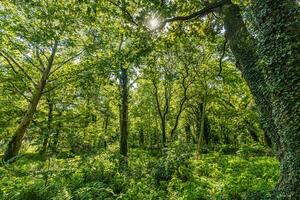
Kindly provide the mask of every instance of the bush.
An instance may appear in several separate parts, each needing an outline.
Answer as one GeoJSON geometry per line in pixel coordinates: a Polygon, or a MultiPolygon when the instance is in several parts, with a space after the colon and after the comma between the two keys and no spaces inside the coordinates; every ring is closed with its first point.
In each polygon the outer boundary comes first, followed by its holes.
{"type": "Polygon", "coordinates": [[[267,156],[272,155],[272,154],[271,150],[266,148],[266,147],[259,145],[242,145],[237,152],[237,154],[245,158],[257,156],[267,156]]]}
{"type": "Polygon", "coordinates": [[[236,153],[238,149],[238,148],[232,145],[221,145],[219,148],[219,153],[226,155],[232,155],[236,154],[236,153]]]}

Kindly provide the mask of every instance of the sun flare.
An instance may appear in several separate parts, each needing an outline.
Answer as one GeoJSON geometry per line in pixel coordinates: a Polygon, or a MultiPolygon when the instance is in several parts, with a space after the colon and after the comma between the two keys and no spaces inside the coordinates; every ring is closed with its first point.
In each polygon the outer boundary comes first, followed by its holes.
{"type": "Polygon", "coordinates": [[[159,27],[160,23],[158,19],[156,18],[151,18],[148,23],[150,29],[153,30],[157,29],[159,27]]]}

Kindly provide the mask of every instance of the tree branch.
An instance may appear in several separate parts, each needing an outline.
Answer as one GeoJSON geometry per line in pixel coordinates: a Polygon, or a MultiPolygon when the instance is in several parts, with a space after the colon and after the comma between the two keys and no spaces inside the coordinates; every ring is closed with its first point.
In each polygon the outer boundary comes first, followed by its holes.
{"type": "Polygon", "coordinates": [[[61,68],[66,64],[74,59],[80,55],[85,51],[83,50],[78,53],[72,56],[64,61],[60,63],[57,63],[60,65],[58,66],[54,69],[53,70],[50,74],[51,75],[55,73],[55,72],[61,68]]]}
{"type": "Polygon", "coordinates": [[[223,45],[222,54],[219,61],[219,72],[217,76],[217,77],[221,77],[222,69],[222,61],[225,55],[226,51],[227,40],[226,37],[223,45]]]}
{"type": "Polygon", "coordinates": [[[204,16],[212,12],[213,12],[214,9],[221,7],[224,5],[231,3],[231,0],[221,0],[218,2],[212,3],[207,5],[207,6],[200,10],[189,15],[185,16],[177,16],[172,18],[166,19],[166,20],[162,22],[161,26],[159,27],[160,29],[162,28],[168,23],[176,21],[184,21],[192,19],[199,17],[204,16]]]}
{"type": "Polygon", "coordinates": [[[109,2],[120,9],[123,13],[124,11],[125,16],[126,14],[130,22],[134,24],[135,26],[139,26],[137,22],[135,20],[131,14],[127,9],[122,6],[110,0],[107,1],[109,2]]]}
{"type": "Polygon", "coordinates": [[[29,102],[31,102],[31,99],[24,94],[20,89],[11,82],[10,83],[11,85],[15,90],[17,92],[29,102]]]}
{"type": "Polygon", "coordinates": [[[18,74],[18,73],[13,66],[12,63],[14,63],[16,67],[20,69],[20,70],[26,78],[32,82],[34,86],[37,86],[37,84],[30,76],[22,66],[15,60],[10,56],[5,54],[3,51],[0,51],[0,55],[6,60],[16,74],[18,74]]]}

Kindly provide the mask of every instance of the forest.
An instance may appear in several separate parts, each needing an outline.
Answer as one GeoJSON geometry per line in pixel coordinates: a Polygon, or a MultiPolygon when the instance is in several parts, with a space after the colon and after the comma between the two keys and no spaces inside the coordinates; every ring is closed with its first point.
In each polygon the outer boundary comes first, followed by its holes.
{"type": "Polygon", "coordinates": [[[64,0],[0,0],[0,199],[9,200],[300,200],[300,0],[64,0]]]}

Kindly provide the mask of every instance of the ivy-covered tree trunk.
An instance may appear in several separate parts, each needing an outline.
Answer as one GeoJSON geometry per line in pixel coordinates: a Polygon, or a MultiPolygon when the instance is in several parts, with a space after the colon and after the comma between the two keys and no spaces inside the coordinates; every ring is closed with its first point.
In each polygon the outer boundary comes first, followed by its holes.
{"type": "Polygon", "coordinates": [[[258,33],[262,61],[266,63],[263,69],[270,92],[271,96],[272,114],[274,121],[281,139],[283,156],[281,162],[281,176],[276,189],[277,191],[276,197],[279,199],[300,199],[300,108],[300,23],[299,4],[292,0],[252,0],[255,22],[258,28],[258,33]]]}
{"type": "Polygon", "coordinates": [[[281,140],[276,126],[272,114],[272,110],[271,97],[268,86],[265,81],[265,78],[259,62],[259,56],[257,52],[258,47],[257,42],[249,33],[241,16],[239,7],[234,4],[230,3],[223,6],[223,17],[225,29],[225,36],[229,43],[230,48],[234,55],[236,59],[238,69],[240,70],[248,85],[256,103],[259,110],[260,110],[262,127],[266,134],[272,138],[273,144],[273,148],[276,153],[278,158],[281,159],[282,155],[281,140]]]}
{"type": "Polygon", "coordinates": [[[237,65],[245,78],[254,97],[262,116],[264,129],[271,137],[276,151],[281,162],[281,177],[278,183],[276,197],[278,199],[300,199],[300,132],[299,121],[300,105],[299,101],[300,97],[300,66],[300,39],[299,6],[294,1],[264,0],[253,0],[253,9],[256,19],[255,23],[259,29],[259,39],[257,43],[249,34],[239,12],[238,6],[231,4],[224,6],[224,21],[226,32],[226,36],[229,41],[230,47],[237,60],[237,65]],[[261,49],[259,53],[257,49],[261,49]]]}

